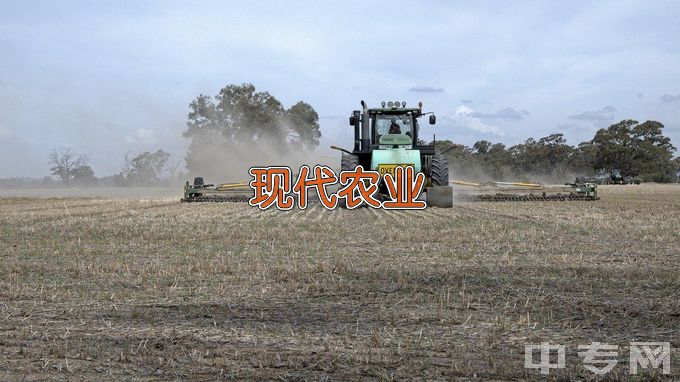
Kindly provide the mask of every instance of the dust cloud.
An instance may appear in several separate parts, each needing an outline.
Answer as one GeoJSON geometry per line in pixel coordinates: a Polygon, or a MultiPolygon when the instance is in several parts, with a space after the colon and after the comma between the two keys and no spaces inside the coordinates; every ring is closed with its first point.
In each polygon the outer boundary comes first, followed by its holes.
{"type": "Polygon", "coordinates": [[[334,169],[339,169],[341,155],[339,151],[319,147],[314,150],[302,148],[294,149],[284,143],[279,143],[262,141],[251,145],[235,145],[228,147],[217,145],[208,146],[201,149],[202,165],[196,170],[189,172],[187,180],[191,181],[194,177],[199,176],[203,177],[206,183],[232,183],[245,182],[251,180],[248,170],[253,167],[287,166],[296,174],[302,165],[314,166],[318,164],[328,166],[334,169]]]}
{"type": "Polygon", "coordinates": [[[548,184],[561,184],[573,182],[576,176],[575,172],[565,169],[550,169],[550,174],[535,174],[518,171],[508,166],[504,166],[491,172],[478,163],[471,162],[467,161],[463,162],[456,162],[455,160],[449,163],[449,175],[451,180],[455,179],[458,180],[474,182],[490,182],[494,181],[507,182],[526,182],[548,184]]]}

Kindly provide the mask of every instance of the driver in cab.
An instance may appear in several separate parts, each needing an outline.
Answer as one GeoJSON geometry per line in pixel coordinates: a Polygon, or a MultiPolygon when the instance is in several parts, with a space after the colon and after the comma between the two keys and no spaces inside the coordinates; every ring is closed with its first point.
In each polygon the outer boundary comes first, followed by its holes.
{"type": "Polygon", "coordinates": [[[396,119],[392,118],[391,121],[388,133],[391,134],[401,134],[401,130],[399,125],[396,123],[396,119]]]}

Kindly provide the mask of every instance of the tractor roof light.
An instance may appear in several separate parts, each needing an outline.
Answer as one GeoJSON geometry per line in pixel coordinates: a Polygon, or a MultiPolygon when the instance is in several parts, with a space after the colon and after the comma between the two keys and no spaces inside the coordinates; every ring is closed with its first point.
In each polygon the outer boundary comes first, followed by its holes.
{"type": "Polygon", "coordinates": [[[422,101],[419,101],[418,105],[420,109],[421,108],[422,110],[422,105],[423,105],[422,101]]]}
{"type": "Polygon", "coordinates": [[[406,102],[404,101],[402,101],[402,107],[406,107],[406,102]]]}
{"type": "Polygon", "coordinates": [[[391,108],[393,107],[393,102],[391,101],[390,100],[387,104],[388,107],[391,108]]]}
{"type": "Polygon", "coordinates": [[[398,108],[400,106],[400,102],[399,101],[395,101],[394,104],[394,106],[398,108]]]}
{"type": "Polygon", "coordinates": [[[384,108],[386,106],[386,102],[384,101],[382,101],[381,106],[384,108]]]}

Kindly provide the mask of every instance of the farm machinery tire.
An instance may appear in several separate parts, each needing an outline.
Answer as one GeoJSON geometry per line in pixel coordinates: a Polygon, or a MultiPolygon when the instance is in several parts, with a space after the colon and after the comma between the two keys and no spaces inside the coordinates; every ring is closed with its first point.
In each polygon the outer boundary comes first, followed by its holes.
{"type": "Polygon", "coordinates": [[[431,160],[431,167],[430,174],[432,186],[449,186],[449,171],[448,160],[446,156],[441,154],[433,154],[431,160]]]}
{"type": "MultiPolygon", "coordinates": [[[[353,171],[359,164],[359,160],[358,156],[349,154],[343,153],[341,159],[341,171],[353,171]]],[[[345,199],[341,198],[338,202],[338,207],[345,209],[347,208],[345,199]]]]}

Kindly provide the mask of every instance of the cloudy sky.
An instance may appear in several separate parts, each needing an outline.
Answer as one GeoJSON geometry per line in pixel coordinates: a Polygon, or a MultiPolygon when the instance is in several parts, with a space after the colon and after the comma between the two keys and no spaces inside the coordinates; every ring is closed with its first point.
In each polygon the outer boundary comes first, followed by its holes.
{"type": "Polygon", "coordinates": [[[561,131],[572,145],[590,138],[597,129],[622,119],[654,119],[663,122],[674,144],[680,147],[680,1],[504,2],[398,1],[295,2],[153,1],[141,2],[5,1],[0,4],[0,177],[48,175],[47,155],[53,148],[68,147],[88,155],[99,177],[117,172],[126,149],[136,153],[163,148],[180,158],[187,143],[182,137],[189,102],[200,93],[215,95],[225,84],[248,82],[272,93],[288,107],[301,99],[313,105],[320,114],[324,147],[331,144],[350,145],[352,131],[345,120],[362,98],[375,105],[384,100],[423,101],[426,109],[437,113],[437,127],[426,125],[424,133],[466,144],[483,139],[511,144],[561,131]]]}

